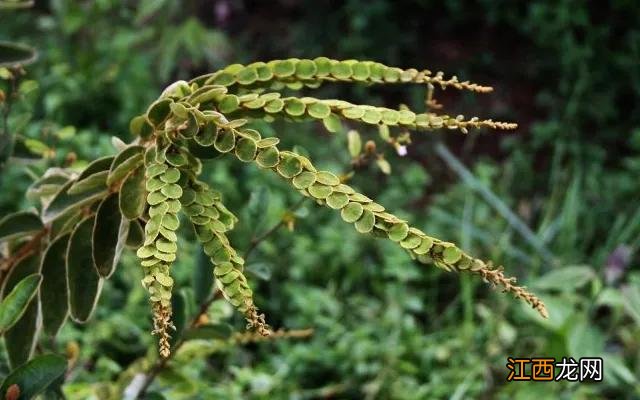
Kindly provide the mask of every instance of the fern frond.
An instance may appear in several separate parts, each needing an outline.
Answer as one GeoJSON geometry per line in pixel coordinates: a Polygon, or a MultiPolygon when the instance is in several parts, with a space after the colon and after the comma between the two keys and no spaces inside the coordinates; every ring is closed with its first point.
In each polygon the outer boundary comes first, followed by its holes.
{"type": "MultiPolygon", "coordinates": [[[[326,82],[351,82],[368,84],[415,83],[427,85],[427,104],[434,105],[431,93],[434,85],[486,93],[492,88],[459,81],[454,77],[446,80],[441,73],[396,68],[373,62],[339,61],[321,57],[313,60],[290,59],[245,65],[235,64],[217,72],[194,79],[190,82],[180,81],[170,85],[145,113],[131,121],[132,132],[140,137],[140,143],[155,151],[147,168],[154,171],[148,174],[150,214],[169,213],[156,209],[157,191],[172,198],[164,188],[156,189],[153,176],[165,173],[155,163],[165,163],[179,169],[180,204],[192,222],[198,239],[211,261],[217,284],[225,298],[245,315],[249,327],[260,335],[270,335],[270,329],[254,304],[253,293],[243,273],[244,261],[229,242],[226,234],[238,219],[224,207],[219,194],[197,179],[202,167],[199,157],[211,159],[212,153],[233,153],[237,159],[275,172],[303,195],[313,199],[319,204],[339,211],[343,220],[354,225],[358,232],[391,240],[407,251],[412,258],[423,264],[430,264],[447,271],[465,272],[477,275],[528,303],[545,318],[548,312],[541,300],[503,274],[502,269],[467,254],[452,243],[430,236],[389,212],[382,206],[343,182],[330,171],[318,171],[307,157],[278,148],[279,139],[275,137],[263,138],[259,132],[245,127],[250,118],[282,117],[295,121],[308,119],[322,121],[329,131],[338,131],[342,120],[351,120],[384,128],[397,127],[407,130],[457,129],[465,133],[472,128],[515,129],[516,124],[441,114],[431,112],[416,113],[404,107],[397,109],[355,104],[340,100],[309,97],[283,97],[277,90],[319,86],[326,82]]],[[[170,310],[157,308],[156,331],[169,324],[170,310]]],[[[144,252],[159,249],[150,233],[139,253],[150,265],[156,260],[147,261],[144,252]]],[[[157,290],[164,290],[159,306],[165,307],[170,296],[170,286],[165,285],[158,289],[150,290],[152,301],[157,290]]],[[[154,271],[146,271],[149,285],[156,281],[154,271]]],[[[147,225],[155,226],[154,216],[150,215],[147,225]]],[[[157,262],[160,266],[168,271],[168,265],[157,262]]]]}
{"type": "Polygon", "coordinates": [[[157,158],[155,147],[147,153],[145,168],[146,188],[149,193],[146,198],[148,206],[148,220],[145,226],[145,232],[144,245],[137,250],[137,255],[140,259],[143,270],[145,274],[142,283],[149,293],[154,315],[154,334],[159,335],[159,352],[164,357],[168,357],[170,350],[169,341],[170,337],[169,329],[173,327],[171,323],[171,295],[174,282],[170,275],[170,267],[176,258],[177,246],[177,237],[176,232],[179,226],[179,220],[177,215],[181,208],[178,198],[182,195],[182,190],[177,183],[181,176],[180,170],[157,158]]]}
{"type": "Polygon", "coordinates": [[[236,85],[243,88],[257,90],[266,90],[271,89],[280,90],[284,88],[299,89],[305,86],[315,88],[326,82],[342,82],[372,84],[385,84],[406,83],[429,84],[439,86],[443,89],[449,87],[481,93],[491,92],[494,88],[465,81],[460,82],[456,76],[447,79],[441,71],[434,74],[429,70],[404,69],[370,61],[344,60],[334,60],[323,57],[312,59],[298,59],[274,60],[267,62],[257,62],[247,65],[237,64],[229,65],[224,69],[197,78],[191,81],[200,85],[216,84],[214,85],[232,86],[236,85]]]}
{"type": "Polygon", "coordinates": [[[492,269],[491,264],[470,256],[451,243],[430,236],[387,211],[384,207],[340,181],[339,177],[328,171],[318,171],[308,158],[289,151],[280,151],[274,142],[259,148],[258,143],[262,140],[256,130],[249,133],[233,128],[225,128],[221,130],[227,144],[224,153],[234,153],[240,161],[257,163],[260,167],[270,169],[286,180],[303,195],[314,199],[320,204],[339,211],[344,221],[354,224],[355,229],[361,233],[389,239],[408,251],[415,259],[424,264],[432,264],[446,271],[465,271],[480,275],[491,283],[502,286],[504,290],[527,302],[543,316],[547,315],[544,305],[539,299],[524,288],[514,284],[514,278],[505,278],[501,271],[492,269]]]}
{"type": "Polygon", "coordinates": [[[412,130],[459,129],[466,132],[468,128],[515,129],[518,124],[503,122],[495,122],[491,120],[480,120],[476,117],[466,121],[462,116],[454,117],[432,113],[416,113],[407,109],[394,110],[389,108],[354,104],[342,100],[328,99],[319,99],[311,97],[282,97],[276,92],[260,94],[255,93],[238,96],[233,94],[226,94],[219,97],[215,103],[219,111],[230,116],[237,115],[256,117],[263,117],[267,115],[283,116],[293,120],[313,119],[322,121],[328,118],[335,117],[347,120],[353,120],[364,124],[377,125],[397,126],[412,130]]]}
{"type": "Polygon", "coordinates": [[[205,253],[210,259],[217,285],[225,298],[244,315],[248,323],[248,329],[254,330],[264,336],[268,336],[270,332],[263,315],[259,314],[253,299],[253,293],[243,272],[244,261],[231,245],[225,233],[232,229],[237,219],[222,203],[221,196],[213,191],[203,182],[191,182],[185,193],[183,200],[184,211],[189,217],[193,225],[198,240],[202,245],[205,253]]]}

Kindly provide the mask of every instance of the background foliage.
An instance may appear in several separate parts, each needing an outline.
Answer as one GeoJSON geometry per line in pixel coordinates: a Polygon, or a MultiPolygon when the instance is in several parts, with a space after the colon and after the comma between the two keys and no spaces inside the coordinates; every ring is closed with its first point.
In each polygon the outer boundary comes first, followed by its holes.
{"type": "MultiPolygon", "coordinates": [[[[634,398],[640,396],[640,281],[637,252],[640,234],[640,207],[637,175],[640,171],[640,69],[639,5],[632,1],[597,2],[590,5],[573,1],[351,1],[341,2],[289,1],[261,2],[144,0],[140,2],[51,0],[28,9],[1,15],[0,38],[26,42],[39,50],[39,61],[29,67],[18,88],[22,95],[7,121],[18,138],[15,157],[2,170],[0,214],[29,207],[22,195],[34,176],[50,166],[72,165],[82,169],[86,162],[111,151],[111,135],[128,140],[128,123],[169,83],[237,62],[293,57],[361,58],[393,65],[425,67],[496,86],[489,97],[439,91],[436,98],[450,109],[471,116],[471,111],[521,123],[516,134],[423,135],[410,146],[406,158],[384,149],[393,169],[388,176],[375,167],[359,170],[353,184],[414,221],[423,230],[459,243],[464,249],[502,263],[544,299],[552,316],[545,322],[513,300],[488,291],[481,283],[416,265],[392,245],[363,238],[329,212],[305,203],[293,216],[292,230],[282,229],[255,250],[248,261],[257,296],[272,325],[293,329],[314,328],[313,337],[231,346],[219,340],[190,341],[152,387],[168,398],[458,398],[634,398]],[[506,383],[506,356],[604,356],[606,380],[599,384],[542,384],[506,383]]],[[[67,325],[50,348],[70,357],[73,366],[61,390],[70,398],[120,398],[136,374],[144,372],[155,355],[144,291],[138,283],[142,273],[130,251],[105,289],[94,319],[86,326],[67,325]]],[[[226,194],[225,201],[242,219],[231,240],[248,247],[251,238],[277,223],[299,197],[259,171],[220,160],[211,164],[207,180],[226,194]]],[[[345,137],[328,135],[315,123],[294,131],[285,122],[275,126],[286,145],[301,145],[322,168],[347,172],[350,160],[345,137]]],[[[400,88],[347,88],[339,85],[323,88],[318,97],[337,96],[385,106],[402,102],[420,106],[419,92],[400,88]]],[[[181,251],[194,257],[178,259],[176,284],[186,291],[199,291],[194,265],[200,261],[194,243],[183,239],[181,251]]],[[[223,302],[213,303],[210,319],[229,322],[242,331],[243,321],[223,302]]],[[[377,137],[375,130],[360,129],[363,137],[377,137]]]]}

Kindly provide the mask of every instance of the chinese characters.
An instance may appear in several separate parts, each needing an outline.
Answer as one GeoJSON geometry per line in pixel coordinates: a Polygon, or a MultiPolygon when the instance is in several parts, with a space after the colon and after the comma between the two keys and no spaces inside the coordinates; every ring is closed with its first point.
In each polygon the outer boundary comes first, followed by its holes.
{"type": "Polygon", "coordinates": [[[547,358],[543,357],[531,358],[516,358],[508,357],[506,366],[509,371],[506,381],[559,381],[564,380],[572,382],[578,381],[580,382],[591,381],[600,382],[603,378],[603,359],[598,357],[588,357],[580,358],[578,362],[572,357],[563,357],[561,361],[556,362],[555,358],[547,358]]]}

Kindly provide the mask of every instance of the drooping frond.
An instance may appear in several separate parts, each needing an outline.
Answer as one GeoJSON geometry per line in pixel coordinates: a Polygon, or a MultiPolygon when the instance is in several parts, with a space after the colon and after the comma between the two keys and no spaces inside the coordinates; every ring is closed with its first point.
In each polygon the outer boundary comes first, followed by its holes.
{"type": "MultiPolygon", "coordinates": [[[[244,261],[230,243],[227,234],[238,220],[223,204],[221,196],[198,179],[203,167],[201,158],[211,159],[220,154],[232,154],[239,160],[275,172],[303,195],[340,212],[341,217],[359,232],[393,241],[418,262],[435,266],[447,271],[471,273],[527,302],[545,317],[545,305],[534,295],[504,275],[503,269],[466,254],[454,244],[431,236],[402,220],[328,171],[318,171],[309,159],[293,152],[280,149],[278,137],[264,137],[257,131],[246,126],[251,119],[271,120],[278,116],[292,121],[321,120],[330,131],[341,132],[343,120],[380,126],[381,137],[386,143],[402,147],[411,143],[408,131],[459,130],[465,133],[471,128],[514,129],[517,124],[427,112],[414,112],[403,106],[397,109],[350,103],[342,100],[284,96],[278,90],[318,87],[326,82],[348,82],[369,84],[413,83],[426,85],[426,107],[433,112],[441,108],[432,97],[434,85],[487,93],[491,88],[433,74],[429,70],[401,69],[367,61],[338,61],[321,57],[313,60],[280,60],[243,66],[238,64],[188,82],[179,81],[167,87],[146,112],[131,121],[131,132],[138,137],[133,143],[120,149],[117,155],[94,160],[80,175],[69,174],[46,176],[41,183],[43,188],[30,192],[46,204],[42,212],[43,226],[50,223],[52,239],[74,229],[84,214],[70,211],[108,201],[109,205],[98,219],[91,245],[97,273],[106,279],[113,271],[128,232],[138,230],[138,239],[126,238],[127,244],[136,248],[144,274],[142,284],[148,291],[154,318],[154,333],[159,336],[159,352],[164,358],[170,355],[173,279],[170,272],[178,250],[177,235],[180,224],[179,213],[185,213],[213,268],[213,274],[220,293],[244,315],[252,335],[268,336],[272,331],[255,304],[251,287],[243,271],[244,261]],[[114,247],[113,251],[99,252],[101,234],[114,247]],[[46,199],[45,185],[55,185],[53,198],[46,199]],[[401,131],[397,137],[388,134],[394,126],[401,131]],[[78,218],[61,218],[72,214],[78,218]]],[[[369,141],[365,147],[378,157],[374,143],[369,141]]]]}
{"type": "Polygon", "coordinates": [[[220,195],[212,190],[202,182],[193,181],[188,185],[183,197],[184,212],[188,215],[193,225],[198,240],[202,245],[205,253],[210,259],[219,289],[227,300],[241,312],[245,315],[248,325],[248,329],[256,330],[260,335],[268,336],[270,332],[263,315],[259,314],[253,299],[253,293],[243,273],[244,260],[231,245],[225,233],[232,229],[237,219],[222,203],[220,195]]]}
{"type": "Polygon", "coordinates": [[[230,129],[224,134],[235,136],[229,142],[234,141],[235,145],[227,151],[242,161],[255,161],[260,167],[270,169],[286,180],[303,195],[315,199],[317,203],[339,211],[343,220],[354,225],[355,229],[361,233],[389,239],[408,251],[412,257],[424,264],[432,264],[446,271],[467,272],[480,275],[492,284],[502,286],[504,290],[527,302],[543,316],[547,317],[547,312],[542,301],[522,287],[515,285],[515,278],[505,278],[502,270],[492,268],[491,264],[466,254],[454,244],[430,236],[389,212],[384,207],[340,181],[339,177],[328,171],[318,171],[308,158],[289,151],[280,151],[275,144],[259,149],[257,144],[261,139],[252,134],[251,138],[240,130],[230,129]]]}
{"type": "MultiPolygon", "coordinates": [[[[200,159],[211,159],[220,154],[232,154],[239,160],[279,174],[294,189],[323,206],[339,211],[343,220],[353,225],[358,232],[393,241],[418,262],[446,270],[475,274],[530,304],[543,316],[547,315],[544,305],[537,297],[504,275],[503,270],[464,252],[454,244],[431,236],[390,212],[383,206],[343,182],[330,171],[317,170],[308,158],[279,148],[278,137],[264,137],[248,125],[251,119],[272,120],[274,116],[296,121],[309,119],[321,121],[331,132],[342,132],[344,120],[379,126],[381,139],[398,149],[411,143],[408,131],[459,130],[465,133],[471,128],[514,129],[516,124],[426,112],[415,112],[401,106],[397,109],[350,103],[342,100],[284,96],[278,91],[317,87],[326,82],[347,82],[367,84],[417,83],[426,86],[426,111],[440,110],[432,95],[434,85],[487,93],[491,88],[444,77],[426,70],[402,69],[367,61],[338,61],[321,57],[313,60],[280,60],[243,66],[238,64],[188,82],[179,81],[169,86],[144,114],[132,119],[130,127],[136,138],[132,144],[118,146],[118,154],[94,160],[79,175],[69,170],[52,171],[34,184],[28,195],[44,203],[40,215],[20,213],[2,219],[0,225],[20,221],[30,228],[18,236],[32,237],[15,254],[38,254],[44,249],[59,250],[58,238],[73,232],[65,269],[87,277],[88,286],[69,285],[69,306],[65,300],[58,309],[43,306],[43,312],[55,312],[56,321],[64,321],[69,307],[73,318],[84,321],[90,315],[100,293],[101,281],[112,276],[124,246],[136,248],[144,276],[142,282],[149,295],[153,316],[153,333],[159,335],[159,354],[169,357],[173,324],[171,267],[176,259],[180,213],[185,214],[212,265],[213,275],[219,291],[247,320],[249,332],[244,338],[270,335],[271,331],[255,304],[252,290],[243,271],[244,262],[226,236],[238,220],[222,202],[222,196],[198,179],[204,166],[200,159]],[[92,233],[86,245],[75,235],[92,233]],[[397,136],[388,133],[394,126],[401,132],[397,136]],[[82,269],[87,262],[96,268],[82,269]]],[[[385,161],[372,140],[364,145],[366,155],[385,161]]],[[[360,153],[361,144],[358,134],[358,143],[351,155],[360,153]]],[[[39,316],[36,311],[29,322],[37,324],[39,316]]],[[[274,335],[287,336],[281,329],[274,335]]]]}
{"type": "MultiPolygon", "coordinates": [[[[250,327],[263,336],[270,332],[263,316],[259,315],[253,301],[253,293],[242,271],[244,261],[231,246],[225,232],[232,228],[237,219],[222,205],[220,196],[197,179],[202,166],[197,157],[211,158],[212,153],[232,154],[241,161],[254,163],[264,169],[269,169],[288,181],[293,188],[320,204],[339,211],[342,218],[353,225],[358,232],[388,239],[398,244],[420,263],[434,265],[444,270],[471,273],[527,302],[543,316],[547,315],[544,305],[537,297],[515,283],[515,279],[505,277],[502,269],[466,254],[454,244],[432,237],[389,212],[381,205],[342,182],[330,171],[318,171],[305,156],[278,149],[279,138],[263,138],[259,132],[245,127],[250,118],[269,119],[275,116],[295,121],[307,119],[322,121],[328,129],[340,126],[340,121],[353,121],[385,128],[398,127],[404,131],[415,130],[455,129],[466,133],[469,128],[514,129],[516,124],[476,118],[466,119],[432,112],[417,113],[404,107],[398,109],[354,104],[341,100],[284,96],[277,90],[319,86],[325,82],[349,82],[370,84],[415,83],[427,85],[427,103],[433,105],[432,90],[434,85],[487,93],[491,88],[444,78],[442,74],[412,69],[404,70],[371,62],[329,60],[323,57],[312,60],[282,60],[246,65],[235,64],[214,73],[196,78],[190,82],[179,81],[167,88],[158,100],[151,105],[144,116],[132,120],[132,132],[140,136],[143,145],[157,148],[156,155],[158,163],[164,160],[181,171],[180,181],[182,210],[191,218],[197,236],[212,264],[219,289],[234,306],[245,315],[250,327]]],[[[150,184],[150,204],[172,193],[150,184]]]]}
{"type": "Polygon", "coordinates": [[[145,275],[142,281],[143,285],[149,292],[154,315],[154,333],[159,336],[159,350],[161,355],[165,357],[169,355],[170,350],[169,343],[171,323],[171,295],[174,282],[170,274],[170,267],[176,258],[177,248],[177,231],[179,227],[178,211],[182,208],[179,199],[182,195],[182,187],[177,183],[181,177],[181,171],[158,156],[156,151],[148,151],[146,159],[145,172],[147,194],[146,201],[148,205],[148,220],[145,226],[144,245],[137,250],[137,255],[140,259],[145,275]]]}

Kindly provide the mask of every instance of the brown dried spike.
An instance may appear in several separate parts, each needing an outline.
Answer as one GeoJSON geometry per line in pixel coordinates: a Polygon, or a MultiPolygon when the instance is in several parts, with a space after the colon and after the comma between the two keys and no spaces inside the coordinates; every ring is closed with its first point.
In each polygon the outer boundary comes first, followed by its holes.
{"type": "Polygon", "coordinates": [[[515,285],[516,279],[505,277],[501,268],[493,269],[488,265],[477,270],[470,269],[469,272],[481,275],[484,280],[494,285],[503,287],[505,292],[512,293],[514,297],[521,299],[531,305],[534,309],[538,311],[541,316],[548,318],[548,312],[543,302],[538,297],[526,290],[525,287],[515,285]]]}
{"type": "Polygon", "coordinates": [[[271,335],[270,327],[265,323],[265,314],[259,314],[255,305],[251,304],[248,308],[245,314],[246,318],[248,322],[247,327],[248,330],[254,330],[262,336],[266,337],[271,335]]]}
{"type": "Polygon", "coordinates": [[[169,329],[176,329],[171,321],[172,311],[170,307],[162,306],[161,303],[153,303],[153,321],[154,329],[152,332],[153,335],[158,335],[159,337],[158,341],[159,353],[163,358],[168,358],[170,355],[170,340],[171,336],[169,333],[169,329]]]}

